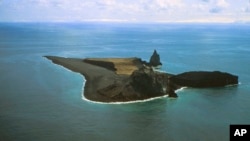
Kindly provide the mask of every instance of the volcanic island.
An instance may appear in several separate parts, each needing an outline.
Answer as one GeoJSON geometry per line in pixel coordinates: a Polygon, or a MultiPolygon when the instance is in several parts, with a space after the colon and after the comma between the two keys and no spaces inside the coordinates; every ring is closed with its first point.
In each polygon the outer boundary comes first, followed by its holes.
{"type": "Polygon", "coordinates": [[[85,98],[92,101],[109,103],[110,102],[127,102],[140,100],[144,100],[157,97],[166,96],[175,98],[178,97],[175,91],[180,88],[183,87],[206,88],[211,87],[222,87],[227,85],[231,85],[238,84],[238,76],[229,73],[217,71],[193,71],[181,73],[176,75],[156,70],[163,64],[160,61],[160,56],[155,49],[148,62],[136,57],[126,58],[83,58],[85,59],[77,58],[69,58],[53,56],[43,56],[50,60],[54,63],[62,66],[70,70],[81,74],[85,77],[86,81],[83,94],[85,98]]]}

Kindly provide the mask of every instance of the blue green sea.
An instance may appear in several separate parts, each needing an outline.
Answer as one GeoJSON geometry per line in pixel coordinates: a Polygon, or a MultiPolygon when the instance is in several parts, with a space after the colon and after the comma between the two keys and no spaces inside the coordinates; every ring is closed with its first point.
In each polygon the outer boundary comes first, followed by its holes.
{"type": "Polygon", "coordinates": [[[99,23],[89,22],[87,23],[0,23],[0,141],[229,141],[229,124],[250,124],[250,24],[184,24],[156,23],[99,23]],[[203,70],[212,71],[216,70],[228,72],[239,76],[240,85],[236,86],[217,88],[201,89],[187,88],[177,92],[178,99],[163,98],[146,102],[127,104],[100,104],[82,100],[85,79],[80,74],[72,72],[60,66],[54,64],[42,56],[49,55],[78,58],[95,57],[139,57],[147,61],[155,48],[159,54],[163,65],[161,70],[175,74],[193,70],[203,70]]]}

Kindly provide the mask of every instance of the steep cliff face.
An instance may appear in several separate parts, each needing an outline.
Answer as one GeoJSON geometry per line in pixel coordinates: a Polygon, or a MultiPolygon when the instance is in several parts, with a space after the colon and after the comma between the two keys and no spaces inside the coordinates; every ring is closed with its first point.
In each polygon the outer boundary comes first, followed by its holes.
{"type": "Polygon", "coordinates": [[[158,73],[154,71],[150,68],[143,67],[139,69],[134,71],[128,78],[124,78],[123,80],[117,81],[113,84],[107,87],[98,90],[99,93],[114,99],[121,100],[119,99],[128,100],[133,100],[144,99],[159,96],[166,95],[167,78],[168,78],[167,74],[163,73],[158,73]]]}
{"type": "Polygon", "coordinates": [[[159,80],[159,75],[152,70],[151,68],[149,69],[141,68],[141,69],[134,71],[130,77],[130,83],[131,85],[134,89],[136,91],[144,94],[150,96],[160,95],[163,94],[163,87],[164,87],[160,81],[159,80]]]}
{"type": "Polygon", "coordinates": [[[217,71],[210,72],[206,71],[190,71],[192,72],[187,72],[176,75],[170,78],[170,81],[175,84],[182,86],[193,87],[199,88],[208,87],[220,87],[228,85],[238,84],[238,76],[233,75],[228,73],[217,71]]]}
{"type": "Polygon", "coordinates": [[[149,66],[158,67],[156,66],[161,66],[162,64],[160,61],[160,57],[156,50],[155,49],[151,57],[149,62],[149,66]]]}

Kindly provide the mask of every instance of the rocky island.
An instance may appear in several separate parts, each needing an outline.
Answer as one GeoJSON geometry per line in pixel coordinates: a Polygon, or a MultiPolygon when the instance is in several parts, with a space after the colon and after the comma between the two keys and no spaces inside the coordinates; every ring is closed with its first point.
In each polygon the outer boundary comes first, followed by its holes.
{"type": "Polygon", "coordinates": [[[218,87],[235,84],[238,84],[238,76],[227,73],[217,71],[213,72],[202,71],[186,72],[181,74],[175,75],[163,72],[156,71],[153,67],[158,67],[162,65],[160,61],[160,57],[156,50],[154,50],[149,62],[144,61],[139,58],[87,58],[83,59],[73,58],[68,58],[52,56],[44,56],[48,59],[52,60],[53,63],[60,65],[69,69],[75,72],[82,74],[86,79],[84,90],[84,94],[85,98],[93,101],[104,102],[123,102],[147,99],[162,96],[168,95],[170,97],[177,97],[175,90],[185,86],[198,88],[203,87],[218,87]]]}

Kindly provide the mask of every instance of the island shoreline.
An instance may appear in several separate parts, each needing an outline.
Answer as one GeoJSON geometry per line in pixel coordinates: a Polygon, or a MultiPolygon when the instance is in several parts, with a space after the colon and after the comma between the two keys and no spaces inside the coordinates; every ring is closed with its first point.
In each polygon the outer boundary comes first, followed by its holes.
{"type": "Polygon", "coordinates": [[[134,57],[128,58],[87,58],[83,59],[75,58],[69,58],[53,56],[43,56],[53,62],[53,63],[63,67],[69,71],[79,73],[85,80],[85,84],[83,81],[82,92],[82,99],[88,101],[95,103],[108,104],[124,104],[144,102],[167,97],[175,98],[178,97],[176,93],[181,90],[187,87],[199,88],[220,87],[229,85],[233,84],[238,85],[238,76],[233,75],[225,72],[215,71],[211,72],[205,71],[194,71],[186,72],[179,74],[175,75],[165,72],[160,72],[156,70],[145,61],[143,61],[139,58],[134,57]]]}

